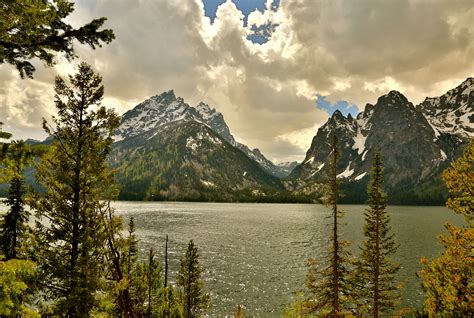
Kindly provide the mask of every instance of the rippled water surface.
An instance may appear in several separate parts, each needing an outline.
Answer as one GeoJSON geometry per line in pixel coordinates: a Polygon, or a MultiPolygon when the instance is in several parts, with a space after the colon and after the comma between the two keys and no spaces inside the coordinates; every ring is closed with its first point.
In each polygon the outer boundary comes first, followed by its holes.
{"type": "MultiPolygon", "coordinates": [[[[201,253],[201,262],[205,269],[205,288],[211,293],[212,305],[209,312],[214,318],[232,314],[237,304],[244,305],[249,316],[271,317],[279,316],[284,305],[291,301],[293,292],[304,287],[306,271],[305,262],[308,258],[319,258],[327,243],[328,231],[328,210],[320,205],[274,204],[171,203],[115,202],[114,206],[118,214],[125,218],[134,217],[143,257],[150,247],[156,248],[159,258],[163,257],[165,235],[169,234],[170,266],[172,280],[179,265],[179,258],[183,254],[190,239],[195,241],[201,253]]],[[[389,208],[394,232],[400,245],[395,260],[401,264],[400,279],[405,285],[403,292],[403,306],[418,307],[421,303],[421,291],[415,273],[419,270],[419,256],[434,257],[441,249],[435,238],[444,230],[443,225],[445,221],[459,222],[459,218],[444,207],[420,207],[394,206],[389,208]]],[[[357,246],[362,240],[363,213],[365,206],[346,205],[340,207],[345,211],[343,232],[342,236],[352,242],[352,249],[357,252],[357,246]]]]}

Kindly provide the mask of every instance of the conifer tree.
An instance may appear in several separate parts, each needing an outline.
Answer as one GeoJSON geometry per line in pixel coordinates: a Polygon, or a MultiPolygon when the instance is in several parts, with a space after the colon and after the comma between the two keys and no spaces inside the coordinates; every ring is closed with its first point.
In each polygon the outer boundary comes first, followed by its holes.
{"type": "Polygon", "coordinates": [[[361,249],[361,257],[356,261],[355,282],[354,281],[357,298],[357,305],[359,313],[363,315],[369,315],[376,318],[387,315],[393,310],[400,297],[397,286],[395,282],[395,275],[400,266],[395,264],[390,260],[390,256],[394,254],[398,247],[395,241],[394,236],[391,232],[390,222],[390,218],[386,210],[386,194],[382,191],[383,181],[383,168],[380,153],[376,152],[374,156],[370,182],[368,188],[368,195],[369,209],[366,210],[365,217],[364,234],[366,238],[361,249]]]}
{"type": "Polygon", "coordinates": [[[63,53],[69,60],[75,58],[73,43],[74,39],[82,44],[86,44],[94,49],[102,44],[101,42],[110,43],[115,37],[111,29],[100,30],[107,18],[95,19],[77,29],[66,22],[66,18],[74,11],[74,3],[68,0],[30,0],[28,1],[2,1],[0,5],[0,64],[7,63],[16,66],[22,78],[27,77],[32,77],[36,67],[29,61],[35,57],[50,66],[54,64],[54,58],[56,54],[63,53]]]}
{"type": "Polygon", "coordinates": [[[426,258],[421,258],[422,266],[420,276],[425,296],[424,301],[424,313],[430,317],[470,317],[474,311],[474,259],[473,255],[474,245],[474,226],[473,221],[474,199],[474,175],[473,171],[474,157],[474,141],[471,140],[470,144],[465,150],[463,155],[444,171],[443,176],[451,196],[448,200],[446,205],[456,213],[464,217],[465,223],[461,228],[448,223],[444,226],[449,232],[439,237],[445,249],[440,256],[430,262],[426,258]]]}
{"type": "Polygon", "coordinates": [[[155,312],[157,317],[170,318],[180,318],[185,317],[185,315],[182,300],[181,302],[180,292],[173,287],[170,283],[168,286],[161,289],[160,296],[160,301],[157,309],[155,312]]]}
{"type": "Polygon", "coordinates": [[[96,305],[96,294],[99,288],[102,275],[104,250],[107,240],[105,228],[99,207],[107,205],[108,201],[99,201],[103,198],[107,199],[115,195],[113,175],[106,162],[107,157],[111,150],[113,129],[118,126],[119,120],[114,111],[108,110],[101,105],[104,90],[101,76],[95,74],[90,66],[85,63],[80,63],[77,74],[69,76],[70,85],[60,77],[55,78],[55,103],[58,110],[58,116],[53,118],[54,128],[44,121],[43,127],[48,134],[55,137],[49,152],[45,155],[37,167],[37,180],[45,189],[44,194],[34,194],[30,202],[38,218],[49,221],[48,227],[37,221],[36,245],[37,257],[47,294],[52,297],[53,313],[74,317],[87,317],[96,305]]]}
{"type": "Polygon", "coordinates": [[[351,292],[351,285],[349,279],[349,269],[348,269],[350,254],[346,249],[348,242],[343,240],[339,237],[340,233],[340,219],[343,213],[338,209],[339,187],[339,181],[337,178],[337,166],[339,158],[338,141],[337,136],[333,133],[331,145],[331,154],[330,161],[328,165],[328,177],[326,185],[326,191],[324,200],[326,205],[331,208],[331,232],[328,249],[324,256],[323,265],[317,266],[321,263],[314,260],[309,261],[310,267],[307,280],[307,286],[313,295],[307,302],[308,311],[320,316],[342,317],[350,310],[351,292]]]}
{"type": "Polygon", "coordinates": [[[128,238],[134,235],[133,231],[129,231],[129,237],[125,238],[120,234],[123,227],[122,220],[114,215],[114,212],[109,203],[99,207],[99,213],[102,218],[105,228],[107,247],[105,250],[105,259],[107,263],[107,276],[111,279],[106,283],[109,298],[111,298],[115,308],[113,314],[129,318],[139,317],[139,311],[135,297],[137,291],[132,291],[130,278],[128,274],[128,268],[131,268],[132,266],[127,267],[128,263],[127,257],[129,255],[130,243],[135,244],[136,242],[128,238]]]}
{"type": "Polygon", "coordinates": [[[184,317],[188,318],[199,317],[209,305],[209,295],[205,294],[202,289],[203,284],[201,274],[202,276],[203,269],[199,262],[199,255],[197,247],[194,244],[193,240],[191,240],[188,245],[187,251],[181,260],[179,271],[176,278],[177,285],[181,290],[182,301],[184,309],[184,317]]]}
{"type": "Polygon", "coordinates": [[[4,202],[9,208],[7,212],[3,217],[1,229],[1,247],[6,260],[18,258],[21,242],[25,240],[28,229],[28,224],[29,212],[24,207],[24,197],[26,193],[24,178],[24,169],[31,161],[33,157],[33,153],[31,149],[25,145],[23,141],[13,141],[9,146],[3,163],[8,171],[6,174],[9,181],[8,197],[4,202]]]}

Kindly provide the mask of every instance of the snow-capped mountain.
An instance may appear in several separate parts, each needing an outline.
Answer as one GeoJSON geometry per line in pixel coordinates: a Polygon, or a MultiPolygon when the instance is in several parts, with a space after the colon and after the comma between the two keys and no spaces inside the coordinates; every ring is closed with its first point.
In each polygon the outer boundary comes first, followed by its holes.
{"type": "Polygon", "coordinates": [[[247,146],[236,141],[230,132],[229,128],[224,119],[223,115],[203,102],[194,107],[186,103],[183,98],[175,96],[174,91],[170,90],[159,95],[154,96],[141,103],[131,110],[126,112],[122,117],[121,124],[117,130],[115,140],[118,141],[136,136],[143,133],[157,128],[169,123],[183,120],[188,121],[193,121],[205,124],[227,141],[229,143],[243,152],[251,159],[255,161],[269,173],[278,177],[284,177],[288,175],[287,169],[277,166],[270,161],[257,149],[250,150],[247,146]]]}
{"type": "Polygon", "coordinates": [[[438,97],[428,98],[416,107],[419,110],[423,113],[435,132],[436,138],[443,134],[449,134],[463,138],[474,138],[474,128],[473,124],[474,120],[474,78],[467,79],[457,87],[438,97]]]}
{"type": "Polygon", "coordinates": [[[207,125],[193,120],[182,119],[170,122],[136,135],[124,139],[115,143],[110,160],[111,166],[117,171],[116,176],[120,191],[119,198],[137,200],[169,200],[234,201],[252,197],[252,191],[263,192],[284,190],[280,179],[269,174],[258,164],[228,142],[207,125]]]}
{"type": "Polygon", "coordinates": [[[416,107],[397,91],[392,91],[378,98],[376,105],[367,104],[364,111],[358,114],[356,118],[345,117],[337,110],[317,132],[303,162],[287,177],[285,184],[289,189],[307,193],[321,190],[318,186],[326,176],[325,164],[328,160],[330,152],[330,137],[333,132],[338,136],[341,155],[338,168],[340,172],[338,176],[349,181],[346,189],[348,200],[356,200],[350,195],[357,196],[363,201],[364,196],[360,196],[368,181],[371,164],[375,151],[379,149],[384,160],[386,188],[393,202],[419,202],[425,199],[430,202],[436,194],[442,201],[442,183],[439,177],[442,170],[458,156],[473,136],[474,126],[473,80],[469,78],[456,88],[437,98],[428,98],[416,107]]]}

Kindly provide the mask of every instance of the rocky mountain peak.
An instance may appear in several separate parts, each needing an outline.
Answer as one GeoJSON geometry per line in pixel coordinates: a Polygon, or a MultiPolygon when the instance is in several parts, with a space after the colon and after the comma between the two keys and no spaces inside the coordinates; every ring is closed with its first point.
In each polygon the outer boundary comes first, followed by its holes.
{"type": "Polygon", "coordinates": [[[418,189],[420,184],[430,187],[434,175],[438,175],[462,150],[474,133],[474,107],[473,78],[468,78],[456,88],[439,97],[429,98],[416,107],[399,91],[391,91],[385,95],[379,97],[375,105],[367,104],[363,112],[359,113],[354,121],[349,116],[345,117],[339,112],[335,112],[317,132],[303,162],[295,168],[285,181],[289,189],[304,192],[318,190],[317,184],[324,180],[325,166],[330,154],[329,144],[331,132],[338,136],[341,155],[338,167],[339,177],[349,179],[353,190],[360,185],[361,189],[365,188],[371,166],[371,159],[378,148],[383,156],[386,177],[386,189],[395,200],[404,201],[418,189]]]}
{"type": "Polygon", "coordinates": [[[389,93],[378,98],[376,105],[376,106],[383,105],[392,106],[409,105],[410,103],[406,97],[401,93],[397,91],[393,90],[389,92],[389,93]]]}
{"type": "Polygon", "coordinates": [[[201,115],[204,119],[207,119],[217,115],[222,115],[216,111],[217,110],[211,107],[207,104],[203,102],[200,102],[195,108],[201,115]]]}
{"type": "Polygon", "coordinates": [[[449,134],[454,135],[460,138],[470,138],[474,137],[474,79],[469,77],[455,88],[448,91],[443,95],[436,97],[428,97],[423,102],[416,106],[416,109],[422,112],[432,127],[437,137],[443,134],[449,134]]]}
{"type": "Polygon", "coordinates": [[[345,118],[343,114],[338,110],[335,110],[332,115],[331,118],[337,121],[344,120],[345,118]]]}
{"type": "Polygon", "coordinates": [[[268,172],[275,176],[282,177],[287,175],[286,170],[274,165],[270,160],[266,159],[260,151],[252,151],[246,145],[236,142],[227,125],[222,114],[204,102],[200,102],[197,106],[193,107],[186,103],[182,97],[177,97],[172,89],[159,95],[156,95],[144,101],[131,110],[126,112],[122,117],[121,123],[120,127],[116,130],[115,140],[117,141],[136,136],[155,129],[169,123],[180,121],[193,121],[205,124],[229,143],[243,152],[250,158],[258,163],[268,172]]]}
{"type": "Polygon", "coordinates": [[[158,101],[171,101],[176,100],[176,97],[173,89],[166,91],[158,95],[153,96],[152,99],[154,99],[158,101]]]}

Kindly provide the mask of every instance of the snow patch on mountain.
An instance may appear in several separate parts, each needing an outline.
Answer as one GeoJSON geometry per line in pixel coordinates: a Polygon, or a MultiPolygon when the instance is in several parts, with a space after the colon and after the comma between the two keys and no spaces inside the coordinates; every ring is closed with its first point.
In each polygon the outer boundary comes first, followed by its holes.
{"type": "Polygon", "coordinates": [[[349,163],[345,170],[341,173],[337,175],[337,178],[346,178],[350,177],[354,173],[354,169],[350,169],[351,162],[349,162],[349,163]]]}
{"type": "Polygon", "coordinates": [[[365,172],[355,177],[355,178],[353,179],[357,181],[362,179],[367,173],[368,172],[365,172]]]}
{"type": "Polygon", "coordinates": [[[434,131],[436,139],[442,134],[449,134],[458,136],[462,138],[474,138],[474,78],[468,78],[457,87],[438,97],[428,97],[420,104],[415,107],[421,111],[434,131]]]}

